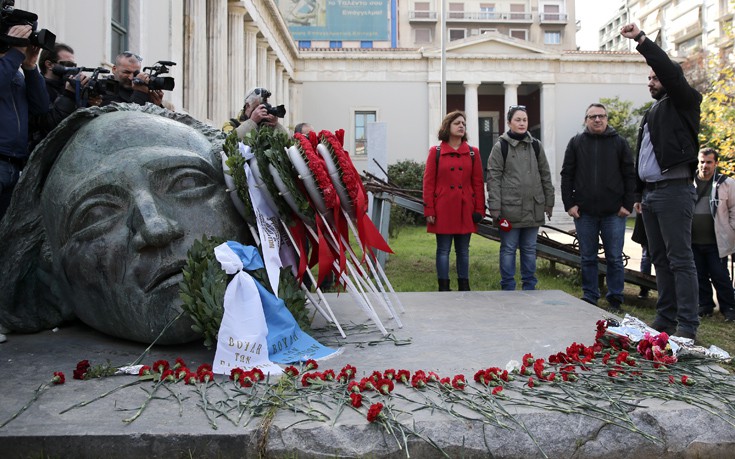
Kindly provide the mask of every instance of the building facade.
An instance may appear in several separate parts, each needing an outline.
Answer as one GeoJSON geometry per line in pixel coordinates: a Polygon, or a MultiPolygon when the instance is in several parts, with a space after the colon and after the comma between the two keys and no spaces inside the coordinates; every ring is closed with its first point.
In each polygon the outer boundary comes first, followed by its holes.
{"type": "MultiPolygon", "coordinates": [[[[171,70],[177,86],[164,97],[176,108],[218,127],[238,112],[249,89],[260,85],[272,91],[271,105],[284,104],[288,112],[282,123],[289,128],[300,122],[309,122],[317,129],[346,129],[345,145],[360,171],[368,169],[370,153],[366,133],[373,121],[387,125],[387,156],[389,164],[404,159],[424,161],[430,147],[437,144],[437,131],[443,115],[441,108],[442,57],[440,43],[415,43],[416,30],[427,27],[437,30],[436,23],[422,21],[418,12],[434,13],[438,2],[404,2],[396,3],[397,47],[378,45],[359,48],[316,47],[298,48],[274,0],[227,1],[223,0],[68,0],[62,3],[51,0],[17,0],[16,7],[38,13],[40,25],[57,33],[58,40],[74,46],[79,65],[111,67],[115,54],[123,48],[144,56],[144,67],[160,59],[178,62],[171,70]]],[[[485,160],[499,134],[506,130],[505,114],[509,105],[527,105],[531,132],[543,142],[557,187],[567,141],[583,127],[583,116],[587,106],[603,97],[617,97],[640,105],[650,99],[646,87],[647,66],[637,53],[576,52],[573,1],[464,2],[461,12],[455,5],[448,28],[466,30],[447,43],[444,69],[447,85],[446,110],[463,109],[467,114],[469,142],[479,148],[485,160]],[[546,31],[561,32],[559,43],[545,44],[546,31]]]]}

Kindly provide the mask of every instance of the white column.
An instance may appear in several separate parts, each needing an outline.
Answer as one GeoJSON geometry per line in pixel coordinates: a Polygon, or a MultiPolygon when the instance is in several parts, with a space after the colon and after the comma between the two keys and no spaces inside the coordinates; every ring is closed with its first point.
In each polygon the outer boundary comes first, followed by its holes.
{"type": "MultiPolygon", "coordinates": [[[[565,215],[560,197],[559,174],[563,160],[563,155],[564,149],[556,149],[556,121],[557,117],[555,112],[556,102],[556,89],[555,84],[542,84],[541,91],[540,109],[541,117],[539,121],[541,124],[541,140],[549,163],[551,176],[556,192],[556,203],[554,214],[559,215],[565,215]]],[[[530,120],[529,125],[534,123],[530,120]]]]}
{"type": "MultiPolygon", "coordinates": [[[[227,3],[217,0],[208,0],[207,5],[207,18],[208,50],[209,70],[215,82],[219,76],[228,75],[227,26],[228,21],[227,12],[227,3]]],[[[230,117],[228,107],[228,96],[224,88],[208,85],[208,119],[217,127],[230,117]]]]}
{"type": "Polygon", "coordinates": [[[184,7],[185,38],[184,65],[185,71],[183,108],[192,116],[198,119],[207,119],[207,93],[209,72],[206,56],[207,51],[206,40],[206,4],[198,0],[185,0],[184,7]]]}
{"type": "Polygon", "coordinates": [[[283,121],[284,125],[288,128],[294,126],[296,123],[293,116],[293,106],[291,102],[290,93],[290,82],[288,73],[284,71],[281,75],[282,83],[282,88],[281,92],[282,96],[281,101],[285,106],[287,111],[285,119],[283,121]]]}
{"type": "MultiPolygon", "coordinates": [[[[294,126],[304,120],[303,116],[304,110],[302,94],[302,83],[291,81],[289,81],[290,94],[289,99],[289,106],[287,106],[287,110],[290,108],[291,113],[290,118],[291,122],[294,126]]],[[[321,126],[314,126],[314,129],[318,131],[326,127],[321,126]]],[[[304,122],[310,122],[309,120],[304,122]]]]}
{"type": "Polygon", "coordinates": [[[503,84],[505,91],[505,106],[503,110],[503,114],[507,113],[509,107],[513,105],[518,105],[518,100],[517,89],[520,84],[513,82],[506,82],[503,84]]]}
{"type": "Polygon", "coordinates": [[[276,62],[275,66],[275,70],[274,95],[275,95],[273,103],[277,104],[284,104],[283,81],[283,66],[280,62],[276,62]]]}
{"type": "Polygon", "coordinates": [[[245,25],[245,91],[245,97],[248,92],[257,86],[258,66],[257,64],[258,56],[257,37],[258,29],[251,21],[245,25]]]}
{"type": "Polygon", "coordinates": [[[235,117],[237,113],[242,106],[245,95],[245,55],[246,51],[244,46],[245,38],[245,31],[244,20],[245,10],[243,6],[238,4],[228,3],[228,80],[229,104],[227,112],[229,117],[235,117]]]}
{"type": "Polygon", "coordinates": [[[424,151],[428,151],[430,146],[438,144],[437,135],[442,120],[445,114],[441,112],[442,108],[441,93],[441,82],[428,82],[428,92],[427,90],[428,100],[429,118],[428,120],[429,126],[427,143],[424,151]]]}
{"type": "Polygon", "coordinates": [[[464,82],[465,94],[465,110],[466,118],[466,131],[468,138],[475,142],[474,145],[478,145],[479,133],[479,122],[478,99],[478,88],[481,83],[469,82],[464,82]]]}
{"type": "Polygon", "coordinates": [[[267,49],[268,45],[266,42],[258,40],[257,47],[257,80],[255,86],[260,86],[262,87],[267,86],[267,49]]]}
{"type": "Polygon", "coordinates": [[[270,90],[275,96],[274,101],[279,99],[277,98],[281,96],[276,95],[277,88],[276,73],[276,55],[272,52],[267,52],[267,79],[266,88],[270,90]]]}

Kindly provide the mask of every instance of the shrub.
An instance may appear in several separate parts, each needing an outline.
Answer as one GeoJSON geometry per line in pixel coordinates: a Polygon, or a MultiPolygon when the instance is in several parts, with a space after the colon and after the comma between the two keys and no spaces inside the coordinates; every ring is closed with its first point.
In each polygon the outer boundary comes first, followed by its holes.
{"type": "MultiPolygon", "coordinates": [[[[422,194],[423,177],[425,165],[412,160],[404,160],[388,166],[388,174],[390,183],[403,189],[410,191],[412,195],[420,198],[422,194]]],[[[425,221],[423,215],[395,205],[391,207],[389,231],[390,236],[394,237],[399,233],[401,228],[405,226],[423,225],[425,221]]]]}

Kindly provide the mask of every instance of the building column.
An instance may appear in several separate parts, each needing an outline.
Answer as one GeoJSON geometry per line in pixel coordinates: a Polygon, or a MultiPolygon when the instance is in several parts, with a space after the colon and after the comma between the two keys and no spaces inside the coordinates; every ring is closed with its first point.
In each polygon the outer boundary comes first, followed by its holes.
{"type": "Polygon", "coordinates": [[[429,117],[428,121],[429,125],[429,136],[425,151],[433,145],[437,145],[436,133],[439,129],[443,118],[445,114],[441,112],[442,105],[441,96],[441,86],[440,82],[429,82],[427,94],[428,98],[428,107],[429,117]]]}
{"type": "Polygon", "coordinates": [[[286,108],[286,116],[283,122],[285,127],[295,126],[296,122],[294,118],[293,106],[291,102],[290,93],[290,82],[288,73],[284,70],[281,74],[282,83],[281,98],[282,102],[286,108]]]}
{"type": "Polygon", "coordinates": [[[209,85],[208,79],[211,72],[208,68],[207,59],[201,58],[207,54],[206,29],[207,25],[206,21],[207,11],[206,4],[198,0],[184,0],[184,29],[185,33],[184,46],[184,70],[183,109],[196,119],[207,119],[207,89],[209,85]]]}
{"type": "MultiPolygon", "coordinates": [[[[208,0],[207,5],[207,14],[208,56],[210,73],[215,76],[228,75],[227,48],[228,25],[227,2],[216,0],[208,0]]],[[[228,95],[220,89],[219,90],[213,85],[208,85],[208,118],[214,125],[218,125],[230,117],[228,107],[228,95]]]]}
{"type": "Polygon", "coordinates": [[[465,103],[466,125],[466,131],[468,138],[473,139],[477,144],[479,137],[479,122],[478,99],[478,88],[481,83],[471,82],[464,82],[465,94],[465,103]]]}
{"type": "MultiPolygon", "coordinates": [[[[555,84],[550,84],[546,83],[541,85],[540,111],[541,117],[540,121],[541,125],[541,138],[550,168],[551,178],[557,193],[556,203],[561,204],[560,196],[559,173],[563,160],[563,152],[558,152],[556,148],[556,89],[555,84]]],[[[563,205],[555,210],[555,214],[563,215],[563,205]]]]}
{"type": "Polygon", "coordinates": [[[229,97],[228,116],[232,118],[236,116],[243,104],[246,88],[245,63],[246,51],[243,50],[243,45],[245,41],[245,33],[244,18],[246,10],[241,4],[232,3],[228,3],[228,87],[229,97]]]}
{"type": "MultiPolygon", "coordinates": [[[[311,122],[311,121],[303,118],[304,108],[302,95],[303,85],[304,84],[289,80],[289,106],[287,106],[287,110],[291,109],[290,119],[292,124],[295,125],[301,122],[311,122]]],[[[314,126],[315,130],[320,130],[324,127],[318,126],[314,126]]]]}
{"type": "Polygon", "coordinates": [[[275,96],[274,100],[278,100],[280,96],[276,93],[277,89],[276,72],[276,65],[277,57],[272,51],[267,53],[267,79],[266,88],[270,90],[275,96]]]}
{"type": "Polygon", "coordinates": [[[518,104],[518,96],[517,91],[520,84],[512,82],[509,83],[507,82],[503,84],[505,91],[505,102],[504,113],[507,113],[508,107],[518,104]]]}
{"type": "Polygon", "coordinates": [[[257,85],[258,67],[257,64],[258,56],[257,37],[258,29],[251,21],[245,24],[245,97],[247,92],[258,86],[257,85]]]}
{"type": "Polygon", "coordinates": [[[264,41],[258,40],[257,47],[257,79],[255,87],[267,87],[267,50],[268,44],[264,41]]]}

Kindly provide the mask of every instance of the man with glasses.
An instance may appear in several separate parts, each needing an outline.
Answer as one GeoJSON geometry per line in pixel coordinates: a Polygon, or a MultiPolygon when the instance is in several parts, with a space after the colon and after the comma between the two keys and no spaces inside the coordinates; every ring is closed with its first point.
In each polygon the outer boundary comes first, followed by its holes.
{"type": "Polygon", "coordinates": [[[279,123],[277,117],[269,113],[264,104],[266,99],[272,95],[266,88],[255,88],[249,92],[245,99],[243,108],[238,114],[237,120],[234,118],[225,123],[222,129],[226,134],[233,130],[237,131],[238,138],[242,139],[249,132],[259,129],[260,126],[269,126],[273,127],[277,130],[289,134],[287,130],[279,123]]]}
{"type": "Polygon", "coordinates": [[[598,284],[598,237],[602,239],[607,269],[607,301],[611,311],[620,312],[623,301],[624,271],[622,255],[625,236],[626,219],[632,211],[634,202],[635,178],[632,153],[626,140],[609,125],[605,105],[593,103],[586,110],[584,131],[571,139],[566,150],[561,173],[562,197],[565,209],[574,220],[581,259],[583,300],[596,306],[600,295],[598,284]]]}
{"type": "Polygon", "coordinates": [[[140,73],[142,65],[143,58],[138,54],[128,51],[124,51],[117,56],[111,72],[112,76],[110,78],[116,80],[119,85],[116,92],[109,92],[103,96],[102,106],[108,105],[113,102],[122,102],[135,103],[141,105],[148,103],[152,103],[162,107],[163,94],[163,90],[150,90],[148,87],[150,76],[146,73],[140,73]]]}
{"type": "Polygon", "coordinates": [[[655,268],[658,294],[657,313],[651,325],[655,330],[695,340],[699,324],[698,309],[698,283],[691,243],[692,222],[696,197],[693,181],[697,160],[701,94],[689,85],[680,66],[672,61],[662,49],[646,37],[635,23],[622,26],[621,35],[637,42],[637,51],[643,55],[651,69],[648,79],[649,92],[656,101],[644,116],[639,130],[637,168],[636,211],[641,212],[647,235],[649,251],[655,268]]]}

